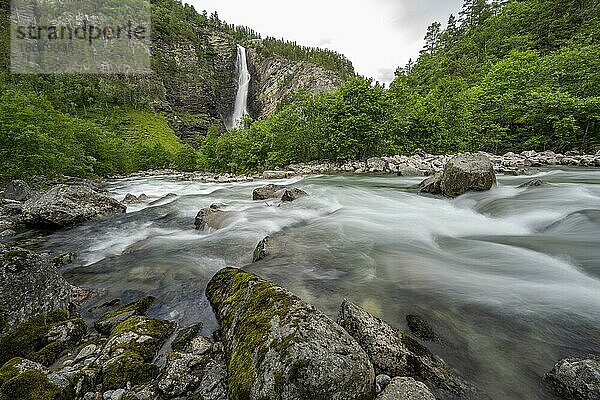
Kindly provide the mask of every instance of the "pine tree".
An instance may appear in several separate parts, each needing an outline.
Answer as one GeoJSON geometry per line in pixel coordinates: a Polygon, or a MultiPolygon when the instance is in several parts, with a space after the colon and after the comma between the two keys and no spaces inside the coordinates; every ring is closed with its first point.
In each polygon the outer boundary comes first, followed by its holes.
{"type": "Polygon", "coordinates": [[[421,50],[421,55],[428,54],[433,54],[437,47],[441,32],[441,23],[435,22],[428,27],[427,32],[425,38],[425,45],[422,51],[421,50]]]}

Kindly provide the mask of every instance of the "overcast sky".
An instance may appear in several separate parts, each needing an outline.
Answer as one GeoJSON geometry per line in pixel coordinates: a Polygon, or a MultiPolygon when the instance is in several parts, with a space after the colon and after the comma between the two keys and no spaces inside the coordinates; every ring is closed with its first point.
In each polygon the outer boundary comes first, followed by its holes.
{"type": "Polygon", "coordinates": [[[195,6],[196,10],[218,11],[220,17],[228,22],[251,27],[264,36],[272,36],[294,41],[304,45],[324,47],[343,53],[352,61],[358,73],[374,78],[382,82],[392,81],[395,67],[405,65],[409,58],[416,58],[423,44],[423,39],[428,25],[436,20],[445,24],[450,13],[457,13],[461,8],[462,0],[315,0],[293,1],[271,0],[183,0],[195,6]]]}

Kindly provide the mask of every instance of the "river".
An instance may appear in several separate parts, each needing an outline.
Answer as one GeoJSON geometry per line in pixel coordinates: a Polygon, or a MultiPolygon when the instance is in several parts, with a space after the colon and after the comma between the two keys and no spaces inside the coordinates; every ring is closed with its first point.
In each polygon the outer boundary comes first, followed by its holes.
{"type": "Polygon", "coordinates": [[[77,261],[63,270],[68,280],[77,285],[106,289],[98,304],[119,296],[124,302],[151,293],[159,299],[149,313],[185,324],[204,322],[203,334],[210,334],[217,326],[203,291],[213,274],[224,266],[239,266],[282,285],[335,318],[341,300],[349,298],[396,327],[406,330],[406,314],[418,314],[430,322],[441,339],[427,346],[494,399],[553,399],[540,379],[561,357],[600,353],[600,170],[586,169],[547,170],[534,176],[551,184],[540,188],[516,189],[518,185],[533,178],[500,176],[498,187],[489,192],[467,194],[454,200],[420,195],[414,188],[421,179],[390,176],[316,176],[283,181],[306,190],[311,196],[279,207],[276,202],[252,201],[252,190],[268,181],[216,185],[178,180],[174,177],[149,177],[110,181],[109,190],[119,201],[128,193],[145,194],[158,203],[130,206],[127,214],[105,221],[86,224],[35,238],[29,246],[54,253],[71,251],[77,254],[77,261]],[[214,203],[225,203],[232,212],[224,228],[214,231],[195,231],[193,222],[197,211],[214,203]],[[265,235],[272,235],[275,248],[271,257],[250,266],[254,248],[265,235]],[[172,192],[177,197],[162,198],[172,192]]]}

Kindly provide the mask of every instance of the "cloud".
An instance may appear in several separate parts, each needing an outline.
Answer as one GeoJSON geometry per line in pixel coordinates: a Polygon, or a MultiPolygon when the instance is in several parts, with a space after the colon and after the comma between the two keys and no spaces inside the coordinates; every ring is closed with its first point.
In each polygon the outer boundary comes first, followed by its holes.
{"type": "Polygon", "coordinates": [[[396,67],[405,65],[409,58],[416,59],[423,44],[423,39],[428,25],[436,20],[445,23],[450,13],[457,13],[461,6],[463,0],[305,0],[301,2],[284,2],[280,0],[255,0],[251,2],[236,0],[189,0],[197,10],[218,11],[219,15],[230,23],[248,26],[265,35],[295,41],[302,45],[324,47],[337,51],[347,56],[353,63],[358,73],[388,83],[392,78],[396,67]]]}

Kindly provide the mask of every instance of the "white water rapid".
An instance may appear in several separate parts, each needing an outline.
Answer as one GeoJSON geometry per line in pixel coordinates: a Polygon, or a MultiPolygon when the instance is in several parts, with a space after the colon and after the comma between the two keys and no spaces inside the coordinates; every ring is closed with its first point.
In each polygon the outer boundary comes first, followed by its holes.
{"type": "Polygon", "coordinates": [[[236,96],[234,109],[229,122],[228,129],[239,127],[242,124],[244,116],[248,114],[248,107],[247,109],[249,86],[250,86],[251,76],[248,69],[246,49],[242,45],[237,45],[237,60],[238,82],[238,88],[236,96]]]}

